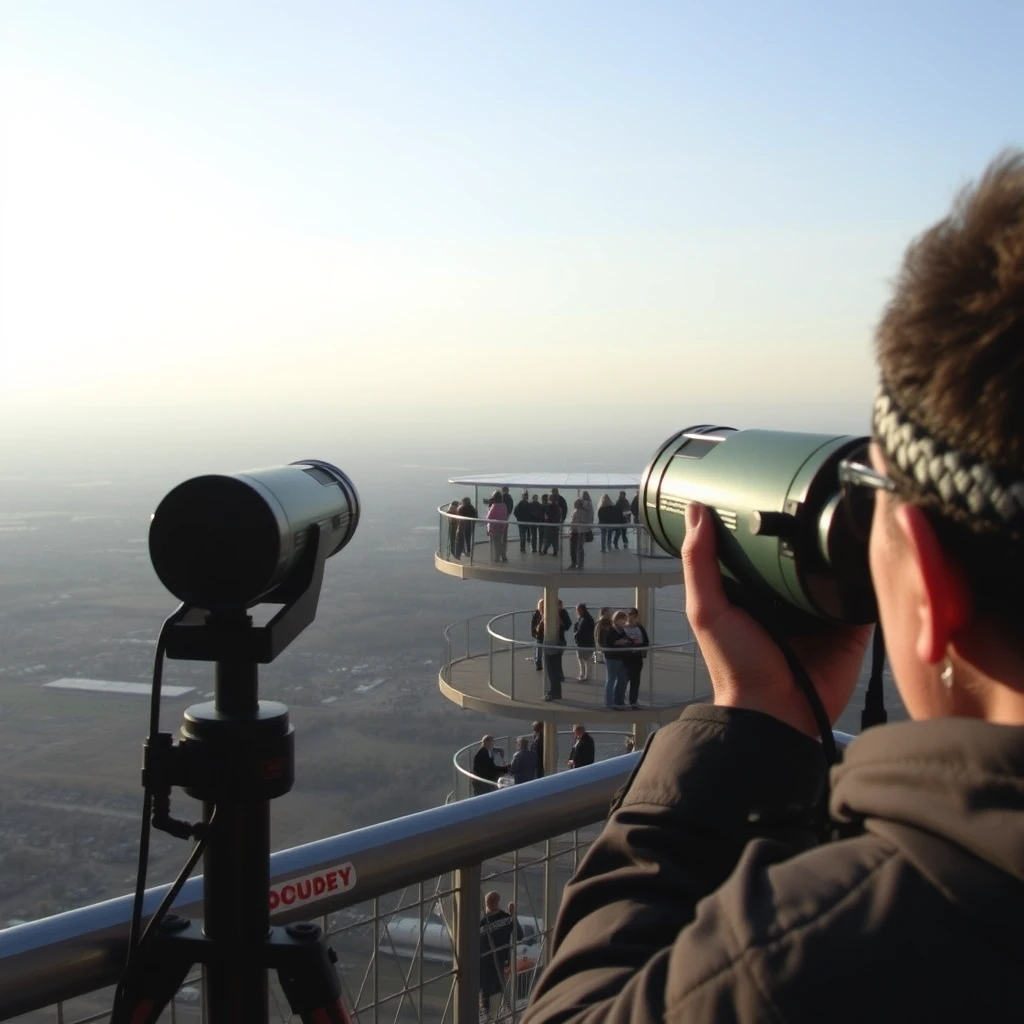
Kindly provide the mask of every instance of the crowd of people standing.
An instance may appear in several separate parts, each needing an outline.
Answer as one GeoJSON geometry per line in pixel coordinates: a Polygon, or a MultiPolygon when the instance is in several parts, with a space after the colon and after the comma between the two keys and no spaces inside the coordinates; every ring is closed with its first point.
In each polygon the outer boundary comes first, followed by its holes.
{"type": "MultiPolygon", "coordinates": [[[[638,496],[628,499],[625,491],[620,491],[617,500],[605,493],[595,509],[589,491],[584,490],[571,506],[556,486],[544,494],[523,492],[519,503],[515,503],[507,485],[494,491],[486,500],[486,526],[492,562],[507,562],[508,531],[513,518],[517,526],[520,552],[559,556],[564,523],[568,523],[570,568],[584,569],[585,545],[595,539],[595,518],[603,552],[629,547],[627,525],[631,522],[639,522],[638,496]]],[[[448,556],[456,560],[473,555],[476,522],[480,514],[468,496],[459,501],[452,501],[445,510],[448,516],[448,556]]]]}
{"type": "Polygon", "coordinates": [[[577,617],[574,623],[559,600],[555,636],[545,644],[544,619],[544,599],[540,598],[531,619],[531,635],[535,639],[534,662],[536,670],[545,672],[545,701],[562,700],[562,684],[566,679],[562,660],[567,634],[571,628],[574,637],[578,669],[577,682],[589,682],[591,666],[603,663],[605,670],[605,707],[611,709],[625,708],[627,702],[632,709],[639,709],[639,694],[643,667],[650,645],[649,635],[641,622],[637,608],[614,611],[610,608],[602,608],[596,621],[584,602],[576,606],[577,617]]]}

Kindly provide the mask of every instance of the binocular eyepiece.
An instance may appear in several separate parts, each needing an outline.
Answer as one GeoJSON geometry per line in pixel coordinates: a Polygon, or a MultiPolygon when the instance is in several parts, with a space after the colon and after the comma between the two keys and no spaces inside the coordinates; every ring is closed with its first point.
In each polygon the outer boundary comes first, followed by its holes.
{"type": "Polygon", "coordinates": [[[216,612],[238,612],[272,596],[301,561],[314,526],[321,541],[326,533],[328,556],[338,553],[351,539],[359,522],[360,508],[356,489],[344,472],[327,462],[307,460],[288,465],[227,475],[204,475],[182,482],[167,494],[153,514],[149,535],[149,548],[153,567],[164,586],[186,605],[216,612]]]}
{"type": "Polygon", "coordinates": [[[866,538],[858,536],[847,513],[839,478],[839,464],[843,459],[863,457],[868,437],[735,429],[723,426],[697,425],[680,431],[662,445],[645,470],[640,485],[640,513],[654,540],[668,553],[678,555],[685,532],[685,507],[694,500],[712,509],[717,528],[719,559],[728,595],[757,617],[789,629],[822,622],[860,624],[872,622],[878,616],[868,567],[866,538]]]}

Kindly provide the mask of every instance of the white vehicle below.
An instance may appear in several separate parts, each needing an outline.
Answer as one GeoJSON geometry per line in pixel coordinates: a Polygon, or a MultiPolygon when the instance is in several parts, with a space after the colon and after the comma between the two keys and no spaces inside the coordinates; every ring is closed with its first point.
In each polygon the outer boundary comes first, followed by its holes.
{"type": "MultiPolygon", "coordinates": [[[[382,932],[378,945],[379,952],[386,955],[413,960],[419,951],[424,961],[449,964],[454,961],[449,925],[436,905],[422,918],[422,944],[420,940],[421,919],[419,913],[397,914],[388,920],[382,932]]],[[[517,921],[523,933],[523,938],[517,942],[517,962],[530,960],[534,966],[540,961],[543,924],[537,917],[517,915],[517,921]]]]}

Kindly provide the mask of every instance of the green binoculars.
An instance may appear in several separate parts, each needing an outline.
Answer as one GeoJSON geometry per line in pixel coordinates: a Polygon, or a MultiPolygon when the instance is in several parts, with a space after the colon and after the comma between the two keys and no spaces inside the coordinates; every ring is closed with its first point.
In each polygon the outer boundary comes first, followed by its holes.
{"type": "Polygon", "coordinates": [[[717,529],[719,558],[728,595],[762,621],[790,630],[828,623],[864,624],[878,617],[868,565],[866,539],[856,528],[840,483],[840,462],[864,458],[868,437],[801,433],[698,425],[680,431],[662,445],[643,473],[639,494],[641,515],[655,542],[668,553],[678,555],[685,533],[685,507],[693,501],[712,509],[717,529]]]}

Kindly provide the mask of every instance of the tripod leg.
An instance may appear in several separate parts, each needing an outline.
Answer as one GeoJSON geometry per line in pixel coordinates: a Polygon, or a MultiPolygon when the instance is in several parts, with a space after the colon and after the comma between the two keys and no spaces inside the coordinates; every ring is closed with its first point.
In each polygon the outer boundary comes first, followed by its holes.
{"type": "Polygon", "coordinates": [[[139,960],[125,977],[123,991],[116,1014],[111,1015],[111,1024],[153,1024],[181,986],[194,963],[194,949],[189,942],[187,933],[196,927],[171,914],[160,929],[141,952],[139,960]],[[174,935],[165,930],[169,926],[171,930],[177,926],[182,934],[174,935]]]}
{"type": "Polygon", "coordinates": [[[276,967],[280,983],[292,1012],[299,1015],[305,1024],[352,1024],[341,998],[341,988],[334,964],[336,957],[328,946],[320,928],[312,923],[300,923],[282,928],[273,928],[269,941],[271,966],[276,967]]]}

